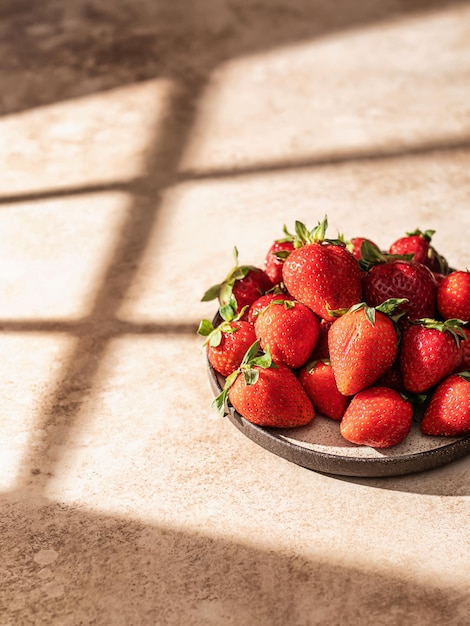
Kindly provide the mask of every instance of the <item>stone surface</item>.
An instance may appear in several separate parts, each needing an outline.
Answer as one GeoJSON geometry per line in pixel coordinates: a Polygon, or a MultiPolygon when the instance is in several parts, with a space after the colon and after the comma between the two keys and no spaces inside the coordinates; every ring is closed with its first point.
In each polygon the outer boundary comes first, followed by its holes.
{"type": "Polygon", "coordinates": [[[261,264],[271,242],[298,219],[313,226],[327,213],[332,234],[368,235],[384,248],[410,228],[435,228],[434,245],[457,267],[469,267],[470,189],[470,14],[468,3],[431,0],[291,1],[163,1],[5,0],[0,9],[0,336],[2,386],[0,488],[2,546],[0,620],[1,625],[225,625],[467,625],[470,608],[469,457],[424,474],[384,479],[350,479],[321,475],[288,462],[255,445],[215,412],[196,325],[215,313],[213,304],[199,302],[204,291],[228,273],[235,244],[244,263],[261,264]]]}

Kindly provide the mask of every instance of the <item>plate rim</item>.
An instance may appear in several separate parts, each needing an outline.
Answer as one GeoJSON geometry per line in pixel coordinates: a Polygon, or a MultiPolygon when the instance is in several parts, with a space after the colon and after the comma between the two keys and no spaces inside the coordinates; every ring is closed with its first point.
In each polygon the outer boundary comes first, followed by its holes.
{"type": "MultiPolygon", "coordinates": [[[[398,476],[427,471],[447,464],[470,454],[470,435],[465,435],[442,446],[428,450],[415,453],[407,453],[397,457],[389,457],[373,458],[344,456],[311,449],[283,438],[278,434],[277,429],[260,426],[252,423],[237,412],[233,407],[229,406],[226,415],[232,424],[252,441],[274,454],[289,461],[306,468],[323,473],[351,477],[377,477],[398,476]]],[[[206,353],[206,359],[211,388],[216,397],[222,390],[218,376],[208,358],[206,353]]]]}

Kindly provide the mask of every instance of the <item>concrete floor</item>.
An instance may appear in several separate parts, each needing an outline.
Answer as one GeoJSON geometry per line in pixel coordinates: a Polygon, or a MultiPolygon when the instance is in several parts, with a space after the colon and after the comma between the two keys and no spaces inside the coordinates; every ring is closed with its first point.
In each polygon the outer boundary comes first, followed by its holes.
{"type": "Polygon", "coordinates": [[[214,305],[199,302],[204,291],[232,268],[232,246],[237,245],[242,262],[261,265],[270,243],[298,218],[313,226],[327,213],[332,233],[366,234],[383,246],[416,227],[436,229],[434,243],[455,267],[470,267],[470,3],[415,0],[306,1],[152,0],[3,0],[0,6],[0,333],[2,396],[0,439],[1,625],[261,626],[467,625],[470,608],[469,457],[425,473],[386,479],[342,479],[305,470],[260,448],[214,412],[197,326],[201,318],[214,315],[214,305]]]}

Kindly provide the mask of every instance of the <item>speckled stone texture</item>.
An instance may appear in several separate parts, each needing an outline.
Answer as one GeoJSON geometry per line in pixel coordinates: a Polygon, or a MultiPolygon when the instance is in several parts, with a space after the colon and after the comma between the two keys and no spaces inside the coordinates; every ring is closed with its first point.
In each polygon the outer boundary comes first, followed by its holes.
{"type": "Polygon", "coordinates": [[[201,295],[232,268],[232,248],[237,245],[241,262],[261,265],[270,243],[298,219],[313,227],[326,213],[332,234],[367,235],[384,248],[409,229],[436,229],[433,243],[455,267],[470,267],[470,4],[432,0],[260,0],[89,0],[3,0],[0,6],[0,336],[2,394],[0,417],[0,622],[1,626],[141,626],[429,626],[467,626],[470,612],[470,514],[469,457],[429,472],[385,479],[339,478],[307,470],[261,449],[215,412],[197,325],[215,312],[213,303],[200,303],[201,295]]]}

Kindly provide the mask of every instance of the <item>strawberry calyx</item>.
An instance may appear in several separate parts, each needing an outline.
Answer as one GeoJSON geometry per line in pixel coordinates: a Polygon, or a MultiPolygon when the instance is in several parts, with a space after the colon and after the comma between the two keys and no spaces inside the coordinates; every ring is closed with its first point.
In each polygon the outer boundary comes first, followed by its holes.
{"type": "Polygon", "coordinates": [[[212,347],[216,347],[220,344],[224,333],[233,333],[237,331],[237,328],[232,325],[235,322],[241,320],[245,312],[248,307],[246,305],[237,315],[235,301],[233,298],[230,303],[223,305],[219,308],[219,314],[223,321],[215,327],[210,320],[202,319],[196,332],[200,335],[206,337],[206,339],[203,344],[203,347],[209,344],[212,347]]]}
{"type": "MultiPolygon", "coordinates": [[[[359,245],[359,250],[363,249],[362,248],[362,244],[366,238],[362,237],[355,237],[348,240],[342,233],[338,233],[339,240],[343,242],[347,250],[354,255],[357,248],[359,245]],[[358,243],[356,242],[360,242],[360,246],[358,243]]],[[[377,245],[373,242],[371,240],[367,239],[369,245],[375,247],[380,253],[380,250],[377,245]]]]}
{"type": "Polygon", "coordinates": [[[420,394],[412,392],[405,390],[398,392],[402,398],[417,407],[423,406],[428,398],[427,394],[420,394]]]}
{"type": "Polygon", "coordinates": [[[274,305],[283,305],[286,310],[288,310],[294,308],[297,303],[297,301],[292,299],[274,299],[266,306],[264,310],[274,305]]]}
{"type": "Polygon", "coordinates": [[[328,226],[328,220],[326,214],[322,221],[317,224],[311,231],[302,222],[298,221],[295,222],[295,231],[296,235],[294,239],[294,248],[300,248],[306,245],[314,243],[328,243],[345,247],[344,241],[339,238],[335,239],[326,238],[326,233],[328,226]]]}
{"type": "Polygon", "coordinates": [[[287,259],[291,252],[291,250],[278,250],[280,251],[273,252],[272,255],[278,259],[282,261],[284,261],[287,259]]]}
{"type": "Polygon", "coordinates": [[[465,381],[470,382],[470,370],[463,370],[465,371],[457,372],[457,375],[464,379],[465,381]]]}
{"type": "Polygon", "coordinates": [[[266,291],[264,295],[269,295],[271,294],[275,296],[284,295],[288,292],[283,282],[280,282],[275,285],[270,289],[266,291]]]}
{"type": "Polygon", "coordinates": [[[438,320],[430,318],[422,318],[409,322],[412,324],[420,325],[425,328],[437,330],[441,332],[449,332],[455,340],[457,345],[459,346],[461,341],[466,340],[467,336],[462,328],[466,325],[466,321],[455,318],[444,320],[438,320]]]}
{"type": "Polygon", "coordinates": [[[402,260],[409,261],[413,259],[414,254],[402,254],[404,255],[386,253],[381,251],[368,240],[364,239],[361,245],[361,258],[359,261],[360,270],[367,271],[372,267],[380,263],[385,263],[397,260],[402,260]]]}
{"type": "Polygon", "coordinates": [[[223,417],[226,413],[226,409],[228,393],[238,376],[242,374],[246,384],[250,386],[255,384],[259,377],[259,372],[258,368],[277,368],[277,365],[273,362],[271,354],[268,347],[264,352],[260,348],[260,343],[258,339],[250,347],[247,351],[239,367],[227,377],[222,392],[213,400],[213,405],[223,417]]]}
{"type": "Polygon", "coordinates": [[[418,228],[413,231],[409,232],[406,232],[406,236],[411,237],[417,236],[421,237],[427,241],[428,243],[431,242],[432,238],[436,231],[431,229],[426,230],[423,232],[418,228]]]}
{"type": "Polygon", "coordinates": [[[324,359],[313,359],[307,362],[305,366],[304,366],[306,371],[310,374],[315,367],[318,363],[323,363],[327,365],[331,365],[330,359],[326,358],[324,359]]]}
{"type": "MultiPolygon", "coordinates": [[[[290,299],[278,299],[274,299],[258,310],[254,315],[255,320],[259,315],[268,309],[273,305],[284,305],[285,310],[293,309],[297,302],[296,300],[290,299]]],[[[282,293],[284,292],[279,292],[282,293]]]]}
{"type": "Polygon", "coordinates": [[[233,250],[233,255],[235,264],[222,282],[211,286],[203,295],[201,299],[202,302],[212,301],[218,297],[222,304],[232,304],[235,300],[232,293],[233,287],[236,281],[245,278],[250,271],[259,269],[252,265],[239,265],[238,250],[236,245],[233,250]]]}
{"type": "Polygon", "coordinates": [[[340,317],[345,314],[354,312],[363,309],[368,320],[372,326],[375,326],[375,320],[377,311],[386,315],[395,323],[404,315],[404,311],[393,316],[394,311],[402,304],[409,301],[405,298],[390,298],[375,307],[371,307],[365,302],[361,302],[354,305],[348,309],[344,309],[330,310],[329,313],[332,317],[340,317]]]}
{"type": "Polygon", "coordinates": [[[422,393],[421,394],[413,392],[406,390],[400,390],[398,393],[404,400],[410,403],[413,409],[413,422],[420,423],[422,420],[429,398],[428,394],[422,393]]]}
{"type": "MultiPolygon", "coordinates": [[[[285,236],[277,239],[276,238],[275,243],[283,243],[290,242],[288,243],[294,242],[295,238],[293,234],[289,232],[286,225],[284,223],[283,228],[283,232],[285,236]]],[[[276,257],[280,253],[274,253],[276,257]]]]}

